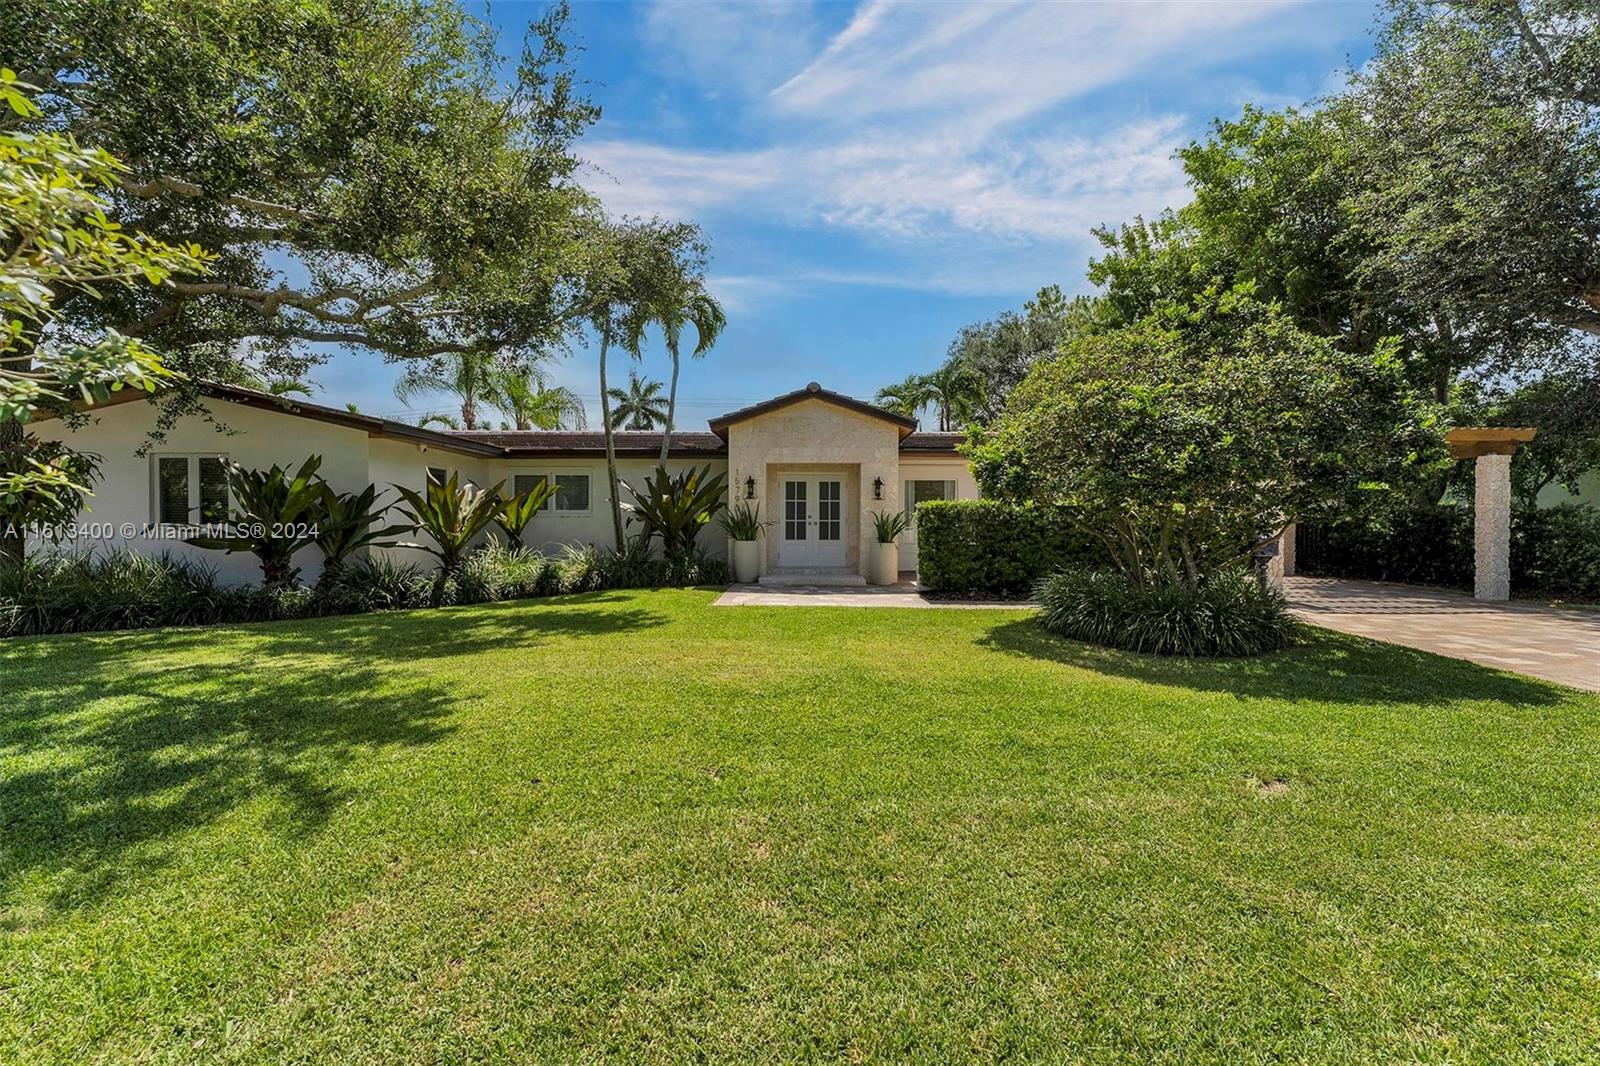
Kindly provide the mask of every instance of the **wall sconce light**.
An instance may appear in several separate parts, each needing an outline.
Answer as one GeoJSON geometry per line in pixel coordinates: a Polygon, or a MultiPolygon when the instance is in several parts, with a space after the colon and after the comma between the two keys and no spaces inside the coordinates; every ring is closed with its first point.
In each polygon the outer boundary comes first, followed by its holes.
{"type": "Polygon", "coordinates": [[[883,496],[883,487],[884,483],[881,477],[875,477],[873,484],[873,496],[874,500],[882,500],[883,496]]]}
{"type": "Polygon", "coordinates": [[[753,476],[748,476],[745,480],[745,497],[747,500],[754,499],[756,486],[753,476]]]}

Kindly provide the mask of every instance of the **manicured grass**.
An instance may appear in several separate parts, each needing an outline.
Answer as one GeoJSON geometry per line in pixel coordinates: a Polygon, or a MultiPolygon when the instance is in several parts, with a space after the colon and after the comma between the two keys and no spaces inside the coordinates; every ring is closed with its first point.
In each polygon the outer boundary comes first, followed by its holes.
{"type": "Polygon", "coordinates": [[[1257,662],[1175,663],[1095,651],[1047,637],[1019,612],[713,608],[710,592],[668,590],[248,627],[19,641],[0,647],[0,1061],[789,1059],[1174,1061],[1573,1061],[1600,1049],[1600,699],[1406,650],[1328,636],[1257,662]]]}

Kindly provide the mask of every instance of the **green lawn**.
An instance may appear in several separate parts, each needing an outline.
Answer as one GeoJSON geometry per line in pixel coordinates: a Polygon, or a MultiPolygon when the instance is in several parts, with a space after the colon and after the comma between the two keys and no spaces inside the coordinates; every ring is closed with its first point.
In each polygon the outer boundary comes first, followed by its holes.
{"type": "Polygon", "coordinates": [[[1195,1061],[1576,1061],[1600,1048],[1600,699],[1402,649],[1324,635],[1291,652],[1253,662],[1173,663],[1100,652],[1048,638],[1019,612],[713,608],[710,592],[609,593],[439,612],[0,643],[0,1061],[789,1059],[1195,1061]]]}

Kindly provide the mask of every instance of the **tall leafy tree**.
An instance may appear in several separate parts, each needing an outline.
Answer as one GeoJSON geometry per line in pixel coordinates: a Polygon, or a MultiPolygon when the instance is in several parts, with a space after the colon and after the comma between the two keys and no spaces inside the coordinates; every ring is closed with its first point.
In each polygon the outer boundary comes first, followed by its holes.
{"type": "Polygon", "coordinates": [[[1422,305],[1458,304],[1492,317],[1497,328],[1517,331],[1540,323],[1600,336],[1600,10],[1589,0],[1392,0],[1374,60],[1356,76],[1344,104],[1365,117],[1372,135],[1357,142],[1362,180],[1350,202],[1360,230],[1373,247],[1365,270],[1373,280],[1422,305]]]}
{"type": "Polygon", "coordinates": [[[517,430],[585,429],[587,422],[585,407],[580,397],[569,388],[549,385],[546,377],[536,366],[516,365],[506,369],[495,378],[490,403],[511,417],[517,430]]]}
{"type": "Polygon", "coordinates": [[[1396,492],[1446,462],[1436,407],[1411,386],[1391,340],[1369,353],[1354,353],[1300,328],[1278,307],[1255,300],[1244,290],[1204,292],[1193,304],[1069,344],[1058,358],[1037,365],[1016,392],[999,426],[972,449],[975,472],[986,494],[1065,504],[1069,518],[1100,541],[1119,570],[1140,584],[1197,587],[1271,540],[1291,521],[1343,513],[1362,493],[1396,492]]]}
{"type": "Polygon", "coordinates": [[[979,422],[989,423],[999,417],[1012,390],[1017,386],[1034,364],[1053,355],[1065,341],[1109,327],[1110,311],[1103,299],[1087,296],[1066,297],[1058,285],[1042,287],[1033,299],[1027,301],[1021,313],[1007,309],[994,319],[962,328],[950,345],[947,360],[967,365],[984,384],[983,393],[972,413],[979,422]]]}
{"type": "Polygon", "coordinates": [[[197,274],[207,269],[210,257],[196,246],[180,247],[125,230],[111,215],[108,191],[124,172],[122,164],[103,149],[87,149],[61,133],[18,129],[40,117],[28,87],[8,68],[0,70],[0,149],[0,566],[21,563],[29,525],[54,526],[69,523],[82,507],[97,465],[92,458],[58,444],[46,444],[25,430],[25,423],[44,410],[74,419],[70,401],[100,402],[124,387],[152,391],[177,379],[153,347],[113,329],[72,329],[62,326],[62,306],[74,300],[98,300],[111,291],[166,285],[177,272],[197,274]]]}
{"type": "Polygon", "coordinates": [[[960,360],[948,360],[945,364],[922,378],[927,402],[937,410],[940,431],[951,431],[964,427],[979,409],[984,393],[984,381],[973,368],[960,360]]]}
{"type": "Polygon", "coordinates": [[[676,402],[681,365],[681,346],[685,327],[695,330],[696,342],[690,355],[700,358],[715,344],[726,324],[726,313],[705,285],[707,248],[696,232],[688,240],[655,246],[658,254],[650,263],[645,275],[643,296],[634,306],[627,326],[630,350],[638,351],[647,328],[652,324],[660,326],[672,366],[669,384],[666,416],[659,461],[666,463],[672,434],[676,425],[676,402]]]}
{"type": "Polygon", "coordinates": [[[394,385],[395,398],[408,405],[417,397],[437,392],[447,392],[456,396],[460,403],[460,427],[465,430],[479,430],[480,405],[491,401],[499,386],[504,369],[493,353],[480,350],[463,350],[408,364],[394,385]]]}
{"type": "Polygon", "coordinates": [[[921,410],[929,403],[929,393],[924,374],[911,374],[901,381],[881,388],[874,396],[874,401],[877,405],[907,417],[916,418],[921,410]]]}
{"type": "Polygon", "coordinates": [[[42,87],[41,114],[24,122],[32,130],[58,130],[102,145],[124,161],[114,200],[126,231],[219,253],[210,275],[181,274],[158,288],[62,302],[72,325],[110,327],[168,350],[181,370],[232,378],[241,352],[268,376],[300,373],[314,341],[370,349],[404,361],[480,350],[524,354],[542,350],[575,325],[583,217],[592,202],[574,180],[573,142],[598,112],[576,92],[563,34],[568,12],[560,4],[531,25],[508,88],[503,81],[495,32],[454,3],[401,0],[175,0],[158,4],[87,3],[76,0],[19,0],[0,9],[0,39],[27,79],[42,87]]]}
{"type": "Polygon", "coordinates": [[[623,429],[641,431],[651,430],[666,424],[667,414],[667,401],[661,394],[664,385],[658,381],[640,378],[636,371],[630,370],[628,389],[613,388],[609,390],[610,398],[615,405],[611,412],[611,424],[613,429],[623,429]]]}

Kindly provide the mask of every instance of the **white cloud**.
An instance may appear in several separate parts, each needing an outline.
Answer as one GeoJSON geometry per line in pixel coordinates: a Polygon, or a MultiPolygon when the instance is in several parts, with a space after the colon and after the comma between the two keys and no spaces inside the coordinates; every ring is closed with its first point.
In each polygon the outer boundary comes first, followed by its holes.
{"type": "Polygon", "coordinates": [[[623,141],[594,141],[585,150],[597,170],[615,176],[615,184],[597,186],[610,207],[628,213],[700,218],[726,209],[796,223],[815,220],[907,241],[961,233],[1004,239],[1082,239],[1092,226],[1170,203],[1183,195],[1182,174],[1171,155],[1181,121],[1171,117],[1113,129],[1096,138],[1055,138],[972,151],[957,143],[906,137],[852,140],[816,146],[795,145],[752,151],[678,150],[623,141]]]}
{"type": "Polygon", "coordinates": [[[1245,30],[1296,4],[1299,0],[1156,0],[1142,3],[1119,2],[1020,4],[902,4],[872,0],[811,64],[772,92],[774,103],[788,112],[834,122],[874,117],[936,114],[944,125],[972,119],[985,128],[1035,114],[1096,89],[1120,82],[1157,60],[1213,60],[1251,46],[1245,30]]]}
{"type": "Polygon", "coordinates": [[[712,229],[725,220],[806,230],[822,226],[848,231],[884,251],[864,270],[838,263],[721,278],[721,295],[734,305],[770,300],[787,287],[851,282],[973,293],[1074,270],[1091,248],[1090,229],[1180,204],[1189,197],[1174,151],[1203,115],[1138,113],[1111,123],[1073,110],[1072,102],[1096,91],[1134,87],[1143,73],[1193,69],[1199,77],[1230,57],[1274,44],[1314,20],[1280,18],[1305,0],[1164,0],[1038,4],[901,4],[869,0],[828,41],[820,30],[824,20],[810,4],[657,4],[647,11],[641,31],[677,76],[731,98],[729,115],[752,148],[680,146],[629,139],[586,139],[587,179],[613,212],[697,219],[712,229]],[[910,264],[904,271],[882,269],[883,261],[910,264]]]}

